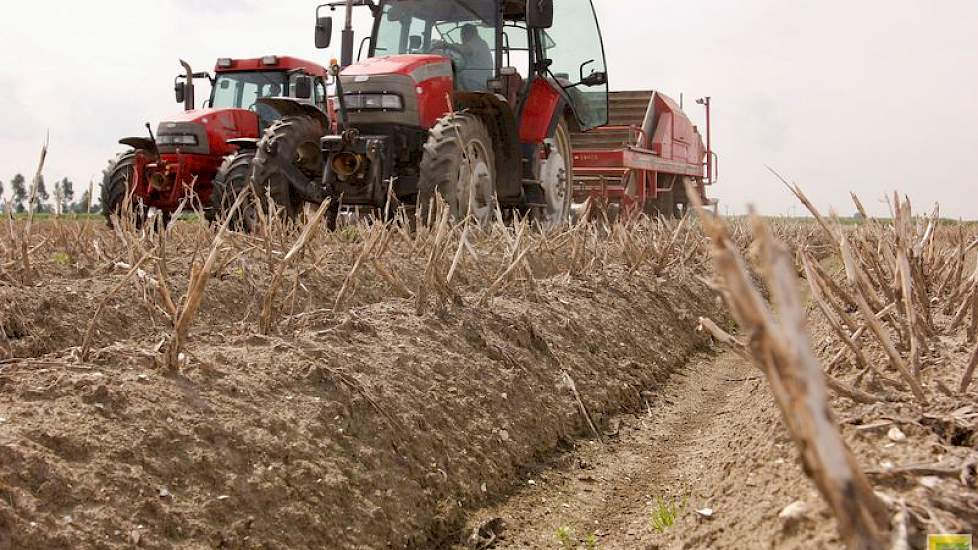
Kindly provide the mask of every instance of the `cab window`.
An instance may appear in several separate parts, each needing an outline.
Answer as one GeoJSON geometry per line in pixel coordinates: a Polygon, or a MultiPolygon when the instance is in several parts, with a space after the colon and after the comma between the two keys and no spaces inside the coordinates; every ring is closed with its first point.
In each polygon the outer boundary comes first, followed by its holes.
{"type": "Polygon", "coordinates": [[[325,82],[320,78],[316,78],[314,86],[314,101],[316,105],[325,110],[325,106],[327,99],[327,92],[325,82]]]}
{"type": "MultiPolygon", "coordinates": [[[[561,0],[555,3],[554,26],[547,31],[549,38],[544,41],[545,55],[554,62],[550,69],[561,85],[568,86],[595,72],[607,72],[601,33],[591,0],[561,0]]],[[[605,125],[608,121],[608,83],[600,85],[575,87],[567,91],[583,130],[605,125]]]]}

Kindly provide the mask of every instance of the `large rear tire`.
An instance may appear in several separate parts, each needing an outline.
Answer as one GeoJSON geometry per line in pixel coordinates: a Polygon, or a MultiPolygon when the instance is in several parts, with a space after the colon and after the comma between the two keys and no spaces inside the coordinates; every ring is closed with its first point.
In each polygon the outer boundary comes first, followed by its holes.
{"type": "Polygon", "coordinates": [[[539,163],[537,176],[544,191],[546,206],[534,208],[534,217],[537,223],[546,228],[558,227],[570,221],[573,197],[573,151],[569,132],[566,122],[560,121],[557,126],[553,136],[544,142],[544,146],[549,149],[547,157],[539,163]]]}
{"type": "Polygon", "coordinates": [[[487,223],[492,220],[497,208],[495,158],[491,137],[484,123],[477,117],[468,113],[451,113],[441,118],[430,132],[424,151],[421,165],[418,200],[423,222],[431,218],[432,208],[436,203],[435,196],[440,196],[444,201],[453,219],[460,220],[470,215],[479,223],[487,223]]]}
{"type": "MultiPolygon", "coordinates": [[[[229,211],[240,194],[249,188],[252,180],[253,162],[257,153],[255,150],[243,150],[225,158],[214,179],[211,197],[210,212],[214,213],[212,222],[221,223],[227,218],[229,211]]],[[[254,232],[259,224],[254,198],[247,198],[233,215],[229,227],[235,231],[254,232]]]]}
{"type": "Polygon", "coordinates": [[[135,162],[137,151],[131,150],[119,155],[111,161],[104,173],[101,191],[101,208],[109,227],[113,227],[113,216],[119,219],[130,216],[136,228],[141,228],[145,221],[146,217],[145,209],[140,202],[131,192],[131,183],[135,176],[135,162]]]}
{"type": "Polygon", "coordinates": [[[298,190],[294,188],[282,167],[289,164],[298,169],[312,184],[319,185],[322,178],[324,161],[320,143],[326,131],[320,122],[314,118],[302,116],[286,116],[267,129],[263,138],[259,144],[253,163],[253,185],[267,211],[267,201],[269,197],[287,220],[295,220],[302,211],[305,202],[298,190]]]}

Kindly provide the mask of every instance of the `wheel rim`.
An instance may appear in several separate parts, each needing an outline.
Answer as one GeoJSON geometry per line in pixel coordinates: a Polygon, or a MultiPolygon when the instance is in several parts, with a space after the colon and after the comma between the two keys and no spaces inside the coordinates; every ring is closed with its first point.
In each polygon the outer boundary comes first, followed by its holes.
{"type": "Polygon", "coordinates": [[[471,215],[481,223],[488,222],[495,210],[495,188],[487,150],[484,144],[478,140],[471,140],[463,151],[456,188],[456,206],[460,217],[471,215]]]}
{"type": "Polygon", "coordinates": [[[545,195],[545,207],[541,209],[543,214],[541,223],[547,226],[556,226],[565,222],[570,210],[569,206],[571,198],[571,179],[573,158],[569,138],[565,129],[562,125],[557,128],[554,137],[543,142],[551,149],[548,158],[540,161],[539,179],[545,195]]]}

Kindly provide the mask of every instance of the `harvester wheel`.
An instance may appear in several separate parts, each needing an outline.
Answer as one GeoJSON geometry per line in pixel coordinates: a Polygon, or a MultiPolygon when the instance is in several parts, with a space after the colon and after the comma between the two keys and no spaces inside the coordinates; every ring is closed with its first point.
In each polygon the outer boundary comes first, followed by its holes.
{"type": "Polygon", "coordinates": [[[109,227],[113,227],[113,216],[121,219],[127,217],[132,220],[134,227],[141,228],[146,219],[146,210],[139,200],[131,194],[130,183],[135,175],[135,162],[137,151],[131,150],[119,155],[111,161],[104,173],[101,194],[101,201],[102,211],[109,227]]]}
{"type": "Polygon", "coordinates": [[[645,214],[652,218],[664,217],[670,219],[675,218],[675,190],[659,192],[657,199],[647,199],[644,210],[645,214]]]}
{"type": "Polygon", "coordinates": [[[497,209],[495,159],[491,137],[484,123],[476,116],[466,113],[452,113],[443,117],[430,132],[429,139],[425,145],[421,166],[418,198],[422,221],[432,220],[432,207],[437,208],[436,196],[440,196],[444,201],[453,219],[460,220],[471,214],[478,223],[489,223],[497,209]]]}
{"type": "Polygon", "coordinates": [[[545,145],[548,149],[547,159],[541,161],[539,165],[538,178],[545,194],[546,206],[535,208],[533,212],[535,220],[544,227],[554,227],[568,222],[571,215],[573,186],[573,153],[569,131],[565,122],[561,121],[557,126],[552,138],[545,141],[545,145]]]}
{"type": "Polygon", "coordinates": [[[284,217],[289,220],[294,220],[302,211],[305,200],[301,192],[292,181],[292,177],[305,178],[304,185],[320,186],[324,162],[320,142],[326,131],[318,120],[303,116],[286,116],[267,129],[263,138],[259,144],[253,163],[253,186],[264,202],[270,197],[275,206],[281,210],[284,217]]]}
{"type": "MultiPolygon", "coordinates": [[[[220,223],[224,221],[237,198],[240,193],[247,189],[250,184],[252,175],[252,164],[256,155],[256,150],[243,150],[225,158],[214,179],[210,208],[213,218],[212,222],[220,223]]],[[[253,198],[247,198],[234,215],[229,227],[235,231],[254,232],[258,226],[257,212],[253,198]]]]}

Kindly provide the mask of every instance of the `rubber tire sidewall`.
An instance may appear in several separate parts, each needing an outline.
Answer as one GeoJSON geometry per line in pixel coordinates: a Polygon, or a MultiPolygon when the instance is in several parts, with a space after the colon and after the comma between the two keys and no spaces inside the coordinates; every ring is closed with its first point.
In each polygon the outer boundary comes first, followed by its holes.
{"type": "MultiPolygon", "coordinates": [[[[257,151],[250,149],[240,151],[225,158],[214,179],[209,211],[213,214],[210,223],[219,223],[224,221],[228,211],[233,205],[239,194],[247,188],[252,178],[253,164],[257,151]]],[[[234,230],[252,232],[256,229],[253,216],[257,216],[254,199],[247,199],[240,207],[229,227],[234,230]]]]}
{"type": "Polygon", "coordinates": [[[492,139],[484,122],[472,113],[450,113],[440,119],[432,129],[426,142],[421,165],[418,197],[420,217],[423,224],[431,217],[431,208],[436,205],[435,196],[440,195],[449,209],[451,219],[460,220],[468,216],[468,205],[461,205],[457,196],[457,185],[463,161],[463,151],[471,141],[478,140],[482,142],[489,158],[485,160],[491,174],[493,193],[491,204],[495,211],[496,203],[495,191],[497,178],[495,167],[495,153],[492,139]]]}
{"type": "Polygon", "coordinates": [[[573,148],[569,129],[566,122],[562,118],[555,129],[554,134],[550,139],[554,139],[558,141],[557,145],[559,148],[559,140],[562,132],[565,148],[565,150],[560,152],[565,155],[565,159],[566,179],[563,185],[564,187],[565,197],[561,207],[561,211],[557,213],[557,221],[553,220],[550,212],[544,212],[538,208],[534,209],[538,221],[547,226],[558,226],[569,222],[573,205],[573,185],[574,181],[573,156],[573,148]]]}
{"type": "MultiPolygon", "coordinates": [[[[274,161],[277,157],[285,156],[293,162],[301,146],[309,142],[314,142],[321,155],[320,142],[326,131],[318,120],[311,117],[289,115],[275,122],[268,128],[258,146],[253,163],[253,182],[255,190],[261,195],[263,200],[270,195],[272,200],[278,207],[282,208],[287,219],[294,220],[302,212],[304,201],[292,187],[287,177],[281,173],[274,161]]],[[[323,166],[320,158],[318,169],[321,178],[323,166]]],[[[312,178],[315,183],[319,183],[318,179],[312,178]]]]}
{"type": "MultiPolygon", "coordinates": [[[[119,155],[110,162],[104,173],[100,196],[102,211],[109,227],[113,227],[112,214],[121,217],[126,197],[129,192],[137,154],[137,150],[130,150],[119,155]]],[[[145,213],[135,200],[132,207],[136,227],[140,229],[145,221],[145,213]]]]}

